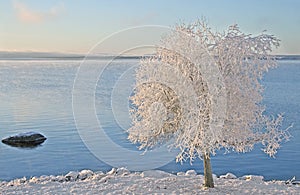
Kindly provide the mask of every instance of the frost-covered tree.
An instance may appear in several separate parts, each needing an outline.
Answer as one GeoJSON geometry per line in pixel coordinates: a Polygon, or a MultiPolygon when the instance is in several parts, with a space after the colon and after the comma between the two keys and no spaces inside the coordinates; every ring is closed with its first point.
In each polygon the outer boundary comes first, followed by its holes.
{"type": "Polygon", "coordinates": [[[264,72],[271,68],[276,67],[276,61],[270,54],[272,47],[279,47],[279,41],[275,36],[264,33],[254,36],[241,32],[237,25],[230,26],[227,31],[221,33],[212,31],[205,22],[199,21],[190,25],[180,24],[171,33],[163,38],[155,56],[141,59],[141,65],[136,72],[136,84],[134,94],[131,99],[134,106],[131,112],[133,126],[128,131],[130,141],[140,144],[140,149],[150,149],[157,145],[167,143],[172,147],[179,148],[180,152],[177,157],[177,161],[190,160],[191,162],[198,157],[204,160],[204,173],[205,177],[204,186],[209,187],[214,187],[210,162],[210,156],[215,155],[217,150],[224,149],[228,152],[232,151],[241,152],[249,152],[257,142],[264,146],[263,151],[273,157],[281,143],[289,138],[288,130],[281,130],[282,115],[275,117],[265,115],[265,108],[262,104],[263,87],[260,83],[264,72]]]}

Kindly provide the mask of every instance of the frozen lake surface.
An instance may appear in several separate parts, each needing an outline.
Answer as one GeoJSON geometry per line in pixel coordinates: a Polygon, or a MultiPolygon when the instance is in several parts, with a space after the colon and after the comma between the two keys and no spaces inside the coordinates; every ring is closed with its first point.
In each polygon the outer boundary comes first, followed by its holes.
{"type": "MultiPolygon", "coordinates": [[[[86,169],[106,171],[112,168],[92,154],[80,137],[75,124],[72,107],[72,92],[74,80],[81,61],[77,60],[0,60],[0,139],[23,132],[33,131],[42,133],[48,138],[41,146],[31,149],[15,148],[0,143],[0,180],[8,180],[25,176],[54,175],[64,174],[72,170],[79,170],[86,169]]],[[[289,142],[284,143],[274,159],[269,157],[260,150],[259,146],[249,153],[245,154],[238,154],[234,153],[223,155],[222,151],[212,159],[213,172],[218,175],[231,172],[238,176],[249,174],[262,175],[268,180],[274,179],[287,180],[294,176],[299,179],[300,173],[300,61],[294,60],[279,61],[279,67],[268,72],[262,81],[265,87],[264,102],[267,107],[267,112],[271,114],[284,113],[284,128],[294,122],[293,128],[289,131],[293,136],[289,142]]],[[[89,93],[85,94],[87,90],[94,90],[93,96],[96,114],[101,126],[110,139],[118,145],[137,152],[136,146],[128,142],[124,130],[130,126],[127,112],[123,110],[122,103],[129,94],[127,88],[132,86],[134,81],[133,76],[134,67],[138,63],[138,59],[119,59],[114,61],[105,68],[95,85],[82,86],[79,90],[83,97],[91,98],[89,93]]],[[[172,161],[158,168],[168,172],[177,172],[193,169],[202,174],[202,163],[199,159],[191,165],[187,162],[181,165],[172,161]]],[[[93,72],[94,68],[107,66],[108,61],[103,59],[89,61],[90,67],[86,73],[86,80],[93,72]]],[[[152,161],[138,162],[152,164],[161,159],[165,158],[165,154],[161,153],[153,157],[152,161]]],[[[119,156],[110,155],[110,161],[120,162],[119,156]]],[[[110,147],[101,144],[99,150],[110,151],[110,147]]],[[[83,113],[78,118],[91,118],[83,113]]],[[[83,111],[86,105],[82,105],[83,111]]],[[[93,136],[97,136],[97,131],[93,136]]]]}

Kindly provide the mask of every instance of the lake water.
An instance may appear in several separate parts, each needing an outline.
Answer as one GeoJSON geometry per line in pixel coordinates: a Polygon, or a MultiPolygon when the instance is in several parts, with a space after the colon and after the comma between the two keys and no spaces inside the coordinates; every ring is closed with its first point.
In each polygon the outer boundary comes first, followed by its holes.
{"type": "MultiPolygon", "coordinates": [[[[86,145],[87,140],[82,140],[80,136],[82,132],[78,131],[74,118],[72,104],[72,89],[81,60],[42,60],[36,59],[34,60],[0,60],[0,138],[2,139],[8,136],[27,131],[34,131],[42,133],[48,138],[42,145],[33,149],[16,148],[0,143],[0,180],[8,180],[24,176],[55,175],[64,174],[69,171],[86,169],[108,171],[112,166],[105,160],[99,160],[98,156],[94,154],[89,145],[86,145]]],[[[278,152],[275,159],[269,157],[260,150],[259,146],[249,153],[243,154],[232,153],[225,155],[221,152],[212,159],[213,172],[219,175],[230,172],[240,176],[247,174],[263,175],[267,179],[289,179],[294,176],[300,179],[300,61],[279,61],[279,68],[269,71],[265,76],[263,82],[265,87],[264,102],[267,106],[267,112],[272,114],[285,113],[284,128],[294,122],[293,128],[289,131],[293,136],[289,142],[283,143],[281,148],[278,152]]],[[[109,64],[103,71],[101,75],[96,81],[96,85],[79,86],[76,90],[81,94],[81,99],[94,99],[95,114],[108,137],[119,146],[137,152],[136,146],[128,142],[124,130],[130,126],[130,120],[119,103],[125,100],[128,93],[127,88],[132,86],[134,65],[138,64],[138,59],[118,59],[109,64]],[[94,90],[93,95],[86,92],[94,90]]],[[[189,169],[193,169],[202,174],[202,161],[196,160],[191,166],[188,162],[181,164],[172,161],[158,168],[170,172],[184,171],[189,169]]],[[[95,74],[96,67],[106,67],[108,60],[91,60],[85,74],[80,79],[89,81],[90,75],[95,74]]],[[[93,117],[84,111],[86,105],[81,106],[79,100],[76,106],[80,111],[76,110],[76,121],[86,119],[87,128],[96,128],[96,124],[87,122],[93,117]]],[[[149,161],[135,163],[153,164],[166,156],[166,153],[159,153],[149,161]]],[[[121,158],[111,151],[110,162],[118,162],[121,158]]],[[[101,143],[99,150],[110,152],[111,147],[101,143]]]]}

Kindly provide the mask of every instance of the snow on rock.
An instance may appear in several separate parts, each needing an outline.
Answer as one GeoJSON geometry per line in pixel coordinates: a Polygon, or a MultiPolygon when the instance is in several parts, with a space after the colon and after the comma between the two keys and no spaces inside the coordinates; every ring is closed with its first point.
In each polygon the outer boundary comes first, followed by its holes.
{"type": "Polygon", "coordinates": [[[98,181],[101,183],[105,183],[109,181],[109,180],[113,178],[113,176],[109,175],[103,177],[98,181]]]}
{"type": "Polygon", "coordinates": [[[193,176],[197,175],[197,172],[194,170],[190,170],[186,171],[185,175],[188,176],[193,176]]]}
{"type": "Polygon", "coordinates": [[[150,171],[145,171],[141,173],[141,177],[152,177],[157,178],[170,177],[174,177],[175,175],[159,170],[148,170],[150,171]]]}
{"type": "Polygon", "coordinates": [[[182,172],[178,172],[177,175],[178,176],[185,176],[186,173],[182,172]]]}
{"type": "Polygon", "coordinates": [[[263,176],[253,175],[246,175],[242,177],[241,178],[241,179],[249,181],[249,180],[256,181],[260,181],[258,182],[263,181],[264,177],[263,176]]]}
{"type": "Polygon", "coordinates": [[[237,179],[237,178],[234,174],[230,173],[225,174],[227,175],[221,175],[220,178],[223,179],[237,179]]]}
{"type": "Polygon", "coordinates": [[[300,185],[300,181],[298,181],[296,180],[296,176],[294,176],[294,177],[286,181],[285,180],[285,184],[291,184],[296,185],[300,185]]]}
{"type": "Polygon", "coordinates": [[[22,178],[13,180],[7,183],[7,186],[16,186],[26,183],[26,178],[24,177],[22,178]]]}
{"type": "Polygon", "coordinates": [[[69,173],[65,175],[66,180],[69,181],[74,181],[78,179],[79,173],[80,172],[74,171],[70,171],[69,173]]]}
{"type": "Polygon", "coordinates": [[[93,176],[94,172],[93,174],[93,171],[89,170],[83,170],[79,172],[78,179],[83,180],[92,176],[93,176]]]}
{"type": "Polygon", "coordinates": [[[49,179],[50,181],[54,182],[58,181],[58,180],[57,176],[51,175],[50,174],[49,179]]]}
{"type": "Polygon", "coordinates": [[[97,173],[96,171],[92,177],[92,179],[97,180],[99,180],[106,176],[106,174],[105,174],[101,171],[97,171],[97,173]]]}
{"type": "Polygon", "coordinates": [[[295,185],[299,185],[300,187],[300,181],[293,181],[292,184],[295,185]]]}
{"type": "Polygon", "coordinates": [[[116,170],[116,175],[119,175],[124,176],[129,174],[130,172],[130,171],[123,167],[119,168],[116,170]]]}
{"type": "Polygon", "coordinates": [[[102,175],[105,174],[101,171],[97,171],[93,173],[96,174],[102,175]]]}
{"type": "Polygon", "coordinates": [[[112,168],[109,172],[106,173],[109,175],[114,175],[116,173],[117,169],[116,168],[112,168]]]}
{"type": "Polygon", "coordinates": [[[56,177],[57,181],[62,182],[63,182],[67,181],[65,176],[61,176],[63,175],[59,176],[56,177]]]}
{"type": "Polygon", "coordinates": [[[22,177],[24,178],[16,179],[15,181],[20,184],[21,184],[25,183],[27,179],[25,178],[27,177],[22,177]]]}
{"type": "MultiPolygon", "coordinates": [[[[33,177],[29,179],[23,178],[17,179],[10,181],[0,181],[0,194],[214,194],[281,194],[287,194],[296,195],[300,194],[300,185],[286,184],[285,181],[263,181],[261,176],[248,175],[238,179],[224,179],[218,178],[214,175],[215,188],[203,188],[202,186],[204,179],[203,175],[192,175],[186,176],[185,173],[178,176],[158,170],[140,172],[129,172],[124,168],[114,169],[113,173],[93,172],[89,170],[85,170],[78,172],[72,171],[67,174],[73,179],[67,180],[66,176],[47,176],[33,177]],[[81,174],[88,176],[83,181],[79,178],[81,174]]],[[[223,178],[233,178],[232,174],[226,174],[223,178]]]]}
{"type": "Polygon", "coordinates": [[[38,177],[31,177],[29,181],[31,183],[36,183],[40,181],[38,177]]]}
{"type": "Polygon", "coordinates": [[[39,133],[31,131],[30,132],[26,132],[20,133],[14,136],[17,137],[21,137],[32,136],[36,134],[40,134],[39,133]]]}

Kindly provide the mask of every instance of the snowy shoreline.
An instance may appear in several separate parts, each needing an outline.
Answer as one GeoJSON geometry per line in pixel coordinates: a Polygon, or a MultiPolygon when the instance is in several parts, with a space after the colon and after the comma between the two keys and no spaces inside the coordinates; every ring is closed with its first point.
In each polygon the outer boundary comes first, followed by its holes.
{"type": "Polygon", "coordinates": [[[259,176],[249,175],[238,178],[234,175],[230,173],[218,177],[214,175],[215,188],[207,189],[201,187],[204,179],[203,175],[198,175],[193,169],[186,172],[180,172],[175,175],[159,170],[155,170],[140,172],[131,172],[124,168],[114,168],[110,171],[104,174],[102,171],[94,172],[90,170],[72,171],[65,175],[55,176],[52,175],[48,176],[33,177],[29,179],[23,178],[16,179],[9,181],[0,181],[0,194],[109,194],[161,194],[247,194],[300,194],[300,181],[263,181],[263,176],[259,176]]]}

